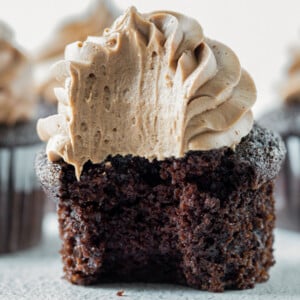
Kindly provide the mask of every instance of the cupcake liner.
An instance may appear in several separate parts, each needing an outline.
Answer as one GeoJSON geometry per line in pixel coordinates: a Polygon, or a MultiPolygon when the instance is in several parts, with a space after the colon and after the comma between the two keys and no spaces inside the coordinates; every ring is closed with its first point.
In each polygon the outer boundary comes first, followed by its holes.
{"type": "Polygon", "coordinates": [[[35,155],[40,148],[40,144],[3,148],[0,149],[0,253],[7,253],[28,248],[37,244],[41,237],[42,220],[44,208],[44,195],[40,188],[35,175],[34,165],[35,155]]]}

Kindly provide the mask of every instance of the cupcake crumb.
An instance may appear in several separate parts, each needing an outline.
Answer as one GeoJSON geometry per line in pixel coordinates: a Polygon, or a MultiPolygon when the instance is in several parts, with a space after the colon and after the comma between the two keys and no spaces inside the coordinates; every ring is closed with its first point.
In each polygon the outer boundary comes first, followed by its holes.
{"type": "Polygon", "coordinates": [[[120,297],[124,296],[125,291],[124,290],[120,290],[115,294],[120,297]]]}
{"type": "Polygon", "coordinates": [[[110,161],[106,162],[105,163],[105,167],[109,169],[110,167],[111,169],[112,165],[110,161]]]}

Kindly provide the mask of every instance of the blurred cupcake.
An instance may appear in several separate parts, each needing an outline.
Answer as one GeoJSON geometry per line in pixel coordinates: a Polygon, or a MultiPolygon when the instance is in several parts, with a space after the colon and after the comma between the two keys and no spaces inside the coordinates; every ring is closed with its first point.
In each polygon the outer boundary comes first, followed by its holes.
{"type": "Polygon", "coordinates": [[[35,77],[38,94],[48,103],[57,106],[57,99],[54,93],[54,87],[57,87],[58,82],[53,74],[51,74],[50,69],[51,65],[57,61],[63,59],[64,55],[65,46],[70,43],[77,41],[84,41],[89,36],[100,35],[106,27],[110,26],[115,18],[120,13],[108,0],[94,0],[91,4],[87,11],[83,14],[68,20],[59,26],[55,31],[52,38],[41,48],[37,55],[36,60],[35,77]]]}
{"type": "Polygon", "coordinates": [[[277,226],[300,231],[300,45],[292,49],[292,59],[288,69],[286,81],[283,86],[281,92],[281,96],[284,101],[276,108],[264,115],[260,120],[260,124],[266,127],[274,130],[281,134],[286,145],[287,150],[287,154],[284,166],[278,179],[278,183],[276,191],[278,200],[277,205],[278,217],[277,226]]]}
{"type": "Polygon", "coordinates": [[[41,145],[35,131],[37,112],[37,102],[34,93],[34,89],[32,77],[32,66],[27,58],[15,44],[12,32],[5,23],[0,23],[0,254],[5,253],[12,252],[30,247],[38,243],[41,236],[41,224],[42,222],[44,198],[36,179],[33,165],[36,152],[41,145]]]}

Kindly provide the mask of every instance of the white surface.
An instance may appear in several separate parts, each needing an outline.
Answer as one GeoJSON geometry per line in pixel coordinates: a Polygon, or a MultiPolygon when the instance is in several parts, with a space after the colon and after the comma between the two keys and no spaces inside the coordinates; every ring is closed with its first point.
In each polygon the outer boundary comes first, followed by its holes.
{"type": "Polygon", "coordinates": [[[45,232],[46,236],[42,245],[36,249],[13,255],[4,256],[0,257],[0,299],[8,300],[15,299],[31,299],[29,300],[41,299],[45,300],[49,299],[53,300],[60,299],[64,300],[101,299],[106,300],[115,299],[136,300],[140,299],[147,300],[168,299],[177,300],[203,300],[209,299],[232,300],[237,299],[241,300],[272,299],[300,299],[300,234],[281,230],[276,230],[275,254],[277,262],[271,271],[271,278],[267,283],[259,284],[253,289],[241,291],[227,291],[222,294],[203,292],[179,286],[171,285],[139,284],[110,284],[87,287],[74,286],[62,279],[62,265],[58,254],[59,244],[56,229],[56,220],[54,214],[47,217],[45,224],[47,229],[45,232]],[[119,297],[115,294],[120,290],[124,290],[124,297],[119,297]]]}
{"type": "MultiPolygon", "coordinates": [[[[186,1],[178,0],[169,1],[165,0],[107,0],[115,3],[123,9],[134,4],[140,11],[145,12],[156,10],[173,10],[178,11],[198,19],[203,28],[206,35],[227,44],[237,53],[244,68],[248,70],[255,80],[258,91],[258,100],[253,110],[257,116],[279,100],[279,84],[283,76],[285,67],[288,62],[288,48],[299,40],[300,26],[300,0],[294,0],[201,0],[186,1]]],[[[45,41],[57,24],[71,15],[78,14],[84,10],[92,0],[87,1],[77,0],[28,0],[24,1],[16,0],[0,0],[0,18],[10,24],[15,31],[18,41],[29,50],[35,49],[45,41]]]]}

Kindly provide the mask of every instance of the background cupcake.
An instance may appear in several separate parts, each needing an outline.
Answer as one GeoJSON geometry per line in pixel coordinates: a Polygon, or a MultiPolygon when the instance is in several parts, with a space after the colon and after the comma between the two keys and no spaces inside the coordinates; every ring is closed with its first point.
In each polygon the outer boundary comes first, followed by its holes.
{"type": "Polygon", "coordinates": [[[0,22],[0,253],[12,252],[30,247],[38,243],[41,236],[41,226],[43,211],[44,198],[36,180],[33,165],[35,154],[40,147],[39,140],[35,132],[36,120],[36,98],[34,94],[34,87],[32,77],[32,65],[26,56],[14,42],[12,33],[6,24],[0,22]]]}
{"type": "Polygon", "coordinates": [[[259,121],[264,127],[272,129],[281,135],[285,143],[287,149],[287,153],[284,165],[279,177],[276,190],[277,198],[277,206],[278,214],[277,225],[289,229],[300,230],[300,44],[298,47],[294,47],[291,52],[291,61],[284,84],[281,90],[281,95],[283,99],[282,103],[279,103],[276,108],[270,111],[261,117],[259,121]]]}

